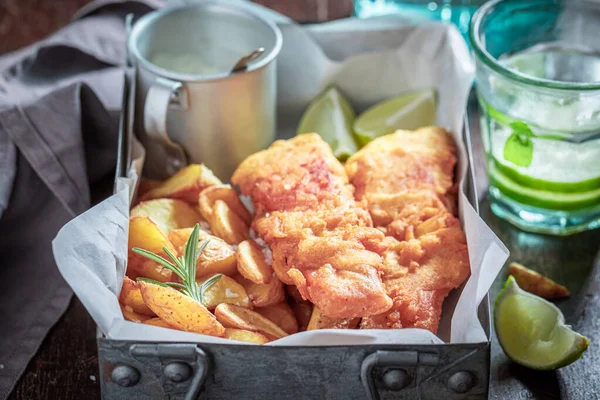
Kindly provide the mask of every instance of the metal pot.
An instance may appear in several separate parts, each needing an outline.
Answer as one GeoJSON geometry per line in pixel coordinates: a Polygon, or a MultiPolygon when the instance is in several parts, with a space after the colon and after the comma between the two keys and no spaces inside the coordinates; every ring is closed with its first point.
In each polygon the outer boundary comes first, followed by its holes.
{"type": "Polygon", "coordinates": [[[276,86],[276,60],[282,45],[281,33],[277,26],[241,8],[217,3],[204,3],[191,6],[164,9],[150,13],[135,23],[128,39],[129,52],[136,71],[135,131],[147,151],[146,157],[150,159],[146,175],[153,178],[167,178],[188,162],[207,164],[220,179],[228,180],[235,167],[247,156],[268,146],[275,138],[276,86]],[[267,50],[244,71],[231,74],[231,69],[239,58],[262,46],[267,50]]]}

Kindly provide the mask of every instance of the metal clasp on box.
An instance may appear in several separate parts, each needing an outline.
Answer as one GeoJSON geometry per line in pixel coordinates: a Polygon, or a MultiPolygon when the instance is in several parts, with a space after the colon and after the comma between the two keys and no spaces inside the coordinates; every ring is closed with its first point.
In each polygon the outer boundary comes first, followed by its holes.
{"type": "MultiPolygon", "coordinates": [[[[369,400],[380,400],[379,387],[384,390],[393,391],[400,391],[405,389],[418,387],[421,380],[428,380],[418,376],[420,368],[438,367],[440,356],[436,353],[427,353],[415,351],[391,351],[379,350],[365,357],[361,366],[361,379],[369,400]]],[[[452,375],[446,383],[448,389],[456,394],[462,394],[471,390],[476,384],[475,376],[466,371],[460,371],[452,375]]]]}
{"type": "Polygon", "coordinates": [[[114,367],[111,373],[111,381],[122,388],[126,388],[138,385],[142,386],[138,391],[143,392],[148,381],[160,380],[165,395],[185,395],[184,400],[197,399],[201,390],[210,367],[209,358],[201,348],[193,344],[135,344],[130,346],[129,353],[137,362],[130,364],[119,364],[114,367]],[[140,370],[144,371],[147,376],[143,377],[140,370]],[[160,363],[154,363],[157,358],[160,363]],[[160,366],[160,370],[157,370],[156,366],[160,366]]]}

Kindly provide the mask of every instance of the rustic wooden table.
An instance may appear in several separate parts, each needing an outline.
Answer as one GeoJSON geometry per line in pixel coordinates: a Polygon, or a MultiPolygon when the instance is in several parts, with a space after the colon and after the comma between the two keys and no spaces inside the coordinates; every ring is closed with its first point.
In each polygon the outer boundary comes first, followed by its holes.
{"type": "MultiPolygon", "coordinates": [[[[539,372],[520,367],[506,358],[494,337],[492,351],[491,391],[490,398],[495,400],[514,399],[564,399],[569,400],[598,399],[600,395],[600,351],[597,345],[600,341],[600,261],[598,253],[600,249],[600,230],[564,238],[552,237],[522,232],[496,217],[491,212],[486,198],[482,198],[480,205],[481,215],[510,249],[512,260],[517,260],[568,286],[574,295],[569,299],[558,303],[570,323],[580,332],[588,336],[593,344],[581,360],[570,366],[554,372],[539,372]]],[[[22,400],[43,399],[92,399],[100,397],[95,331],[95,325],[80,302],[75,297],[67,311],[42,344],[38,353],[29,365],[10,398],[22,400]]],[[[290,1],[260,0],[259,2],[304,22],[341,18],[348,15],[351,9],[351,0],[330,1],[314,0],[290,1]]],[[[472,133],[480,192],[484,194],[486,182],[481,147],[476,118],[474,117],[472,133]]],[[[19,2],[9,1],[0,4],[0,10],[8,10],[15,15],[15,20],[19,15],[19,2]]],[[[10,20],[0,12],[0,33],[11,32],[10,20]]],[[[505,279],[504,271],[496,281],[490,297],[494,299],[505,279]]],[[[13,48],[14,42],[0,40],[0,53],[13,48]]],[[[67,22],[62,13],[56,13],[63,21],[51,21],[48,25],[54,27],[67,22]]],[[[72,0],[59,3],[64,7],[64,3],[81,4],[87,0],[72,0]]],[[[21,5],[31,3],[51,3],[38,0],[24,0],[21,5]]],[[[37,40],[49,32],[31,36],[37,40]]],[[[29,20],[36,20],[35,16],[28,15],[29,20]]]]}

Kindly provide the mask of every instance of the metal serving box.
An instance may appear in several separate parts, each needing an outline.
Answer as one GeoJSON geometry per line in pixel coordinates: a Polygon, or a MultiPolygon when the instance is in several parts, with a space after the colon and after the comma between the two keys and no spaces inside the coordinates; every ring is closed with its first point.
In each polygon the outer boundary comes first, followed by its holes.
{"type": "MultiPolygon", "coordinates": [[[[235,344],[175,343],[110,340],[99,333],[97,339],[102,399],[209,399],[214,400],[249,399],[416,399],[429,400],[488,399],[490,364],[490,318],[489,300],[486,296],[478,309],[479,318],[488,338],[487,342],[468,344],[418,345],[376,345],[283,347],[239,345],[235,344]]],[[[130,165],[133,130],[135,83],[134,68],[126,67],[118,153],[117,178],[123,176],[130,165]]],[[[463,136],[469,159],[467,195],[474,208],[478,210],[467,117],[463,136]]]]}

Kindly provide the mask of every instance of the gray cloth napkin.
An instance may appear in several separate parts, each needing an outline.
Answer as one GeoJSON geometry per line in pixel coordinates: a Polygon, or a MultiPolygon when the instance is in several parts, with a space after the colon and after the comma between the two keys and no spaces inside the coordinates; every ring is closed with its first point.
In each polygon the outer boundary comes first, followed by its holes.
{"type": "Polygon", "coordinates": [[[2,276],[0,282],[0,399],[5,399],[37,350],[48,331],[56,322],[68,306],[72,293],[55,266],[51,248],[51,240],[65,223],[111,192],[116,162],[118,117],[122,94],[123,72],[121,68],[125,54],[124,17],[129,13],[139,16],[160,5],[161,0],[132,2],[100,1],[84,8],[72,23],[47,39],[23,50],[0,58],[0,253],[2,276]]]}

